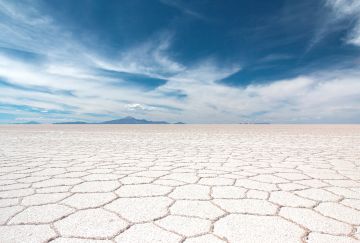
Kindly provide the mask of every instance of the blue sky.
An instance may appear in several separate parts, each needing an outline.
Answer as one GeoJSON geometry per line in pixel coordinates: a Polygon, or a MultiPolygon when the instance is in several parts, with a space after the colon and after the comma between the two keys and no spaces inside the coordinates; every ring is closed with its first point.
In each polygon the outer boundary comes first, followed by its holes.
{"type": "Polygon", "coordinates": [[[181,121],[191,123],[228,123],[251,122],[291,123],[360,123],[360,1],[356,0],[256,0],[126,0],[118,1],[82,0],[22,1],[0,0],[0,123],[38,121],[43,123],[80,120],[85,121],[98,121],[127,116],[132,116],[153,120],[181,121]]]}

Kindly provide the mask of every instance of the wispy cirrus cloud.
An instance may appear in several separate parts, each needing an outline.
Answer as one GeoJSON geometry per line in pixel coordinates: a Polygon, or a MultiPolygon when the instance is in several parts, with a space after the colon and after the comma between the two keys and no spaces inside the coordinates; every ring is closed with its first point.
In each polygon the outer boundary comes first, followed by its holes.
{"type": "Polygon", "coordinates": [[[94,55],[89,54],[88,56],[94,63],[94,64],[109,70],[139,73],[151,75],[164,75],[173,74],[183,70],[185,67],[181,64],[175,61],[167,54],[173,37],[173,34],[167,31],[162,31],[153,36],[139,45],[129,47],[123,52],[118,54],[115,60],[111,60],[94,55]]]}
{"type": "Polygon", "coordinates": [[[175,8],[179,10],[185,14],[193,17],[197,19],[204,20],[208,20],[208,18],[202,14],[191,9],[183,3],[181,1],[177,0],[158,0],[162,3],[175,8]]]}
{"type": "Polygon", "coordinates": [[[329,11],[322,18],[321,24],[316,33],[311,43],[311,47],[331,33],[336,31],[343,30],[347,30],[347,36],[344,43],[360,46],[360,2],[356,0],[323,0],[325,9],[326,7],[329,11]]]}
{"type": "Polygon", "coordinates": [[[327,0],[327,4],[332,10],[334,18],[339,21],[346,19],[350,19],[352,23],[351,24],[352,27],[350,33],[349,32],[346,42],[355,45],[360,46],[360,2],[356,0],[327,0]]]}

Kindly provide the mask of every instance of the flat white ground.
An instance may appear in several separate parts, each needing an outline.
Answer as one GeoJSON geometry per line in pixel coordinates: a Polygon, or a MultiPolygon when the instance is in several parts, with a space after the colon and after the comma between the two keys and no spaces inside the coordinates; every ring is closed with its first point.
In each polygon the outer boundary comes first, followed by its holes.
{"type": "Polygon", "coordinates": [[[0,127],[0,243],[15,243],[50,242],[54,243],[113,242],[145,243],[150,242],[182,242],[191,243],[232,242],[265,243],[274,242],[351,243],[360,241],[360,126],[309,125],[106,125],[15,125],[0,127]]]}

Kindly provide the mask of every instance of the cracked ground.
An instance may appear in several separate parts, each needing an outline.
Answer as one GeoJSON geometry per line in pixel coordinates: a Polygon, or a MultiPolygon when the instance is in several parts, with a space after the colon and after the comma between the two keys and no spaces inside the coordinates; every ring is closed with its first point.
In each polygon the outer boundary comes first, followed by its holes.
{"type": "Polygon", "coordinates": [[[0,127],[0,243],[41,243],[45,242],[60,243],[100,243],[121,242],[138,243],[154,242],[175,243],[274,242],[349,243],[360,242],[360,126],[329,125],[111,125],[5,125],[0,127]]]}

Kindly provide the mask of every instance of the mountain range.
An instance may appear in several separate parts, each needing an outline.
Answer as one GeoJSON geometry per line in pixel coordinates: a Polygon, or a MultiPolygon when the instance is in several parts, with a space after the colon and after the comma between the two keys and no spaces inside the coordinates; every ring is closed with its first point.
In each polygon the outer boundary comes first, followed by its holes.
{"type": "Polygon", "coordinates": [[[11,124],[15,124],[22,125],[20,124],[25,125],[40,124],[39,122],[33,121],[29,121],[27,122],[13,123],[11,124]]]}
{"type": "MultiPolygon", "coordinates": [[[[90,123],[81,121],[69,122],[64,122],[52,123],[55,124],[171,124],[171,123],[164,121],[151,121],[143,119],[137,119],[133,117],[129,116],[119,119],[112,120],[95,123],[90,123]]],[[[178,123],[173,123],[176,124],[185,124],[181,122],[176,122],[178,123]]]]}

